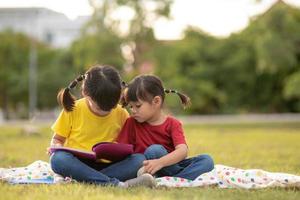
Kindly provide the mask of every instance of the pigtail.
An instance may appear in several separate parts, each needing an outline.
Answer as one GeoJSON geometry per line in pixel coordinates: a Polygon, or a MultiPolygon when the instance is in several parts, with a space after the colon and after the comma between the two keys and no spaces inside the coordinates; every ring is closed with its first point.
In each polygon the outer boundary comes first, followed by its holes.
{"type": "Polygon", "coordinates": [[[72,111],[74,107],[76,99],[76,97],[70,93],[70,90],[74,88],[77,84],[78,82],[82,81],[85,77],[85,75],[79,75],[75,80],[70,83],[68,87],[61,90],[59,92],[57,96],[57,100],[60,105],[68,112],[72,111]]]}
{"type": "Polygon", "coordinates": [[[164,92],[168,94],[170,93],[174,93],[178,95],[181,100],[181,102],[184,108],[185,108],[189,107],[191,103],[190,98],[186,95],[177,91],[178,90],[164,89],[164,92]]]}

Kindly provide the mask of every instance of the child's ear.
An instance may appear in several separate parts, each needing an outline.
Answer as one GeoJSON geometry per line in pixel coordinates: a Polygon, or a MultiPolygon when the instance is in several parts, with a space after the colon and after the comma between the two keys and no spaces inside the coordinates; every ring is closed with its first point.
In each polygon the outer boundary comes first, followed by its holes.
{"type": "Polygon", "coordinates": [[[162,100],[160,96],[155,96],[152,101],[153,104],[155,105],[159,105],[160,106],[162,102],[162,100]]]}

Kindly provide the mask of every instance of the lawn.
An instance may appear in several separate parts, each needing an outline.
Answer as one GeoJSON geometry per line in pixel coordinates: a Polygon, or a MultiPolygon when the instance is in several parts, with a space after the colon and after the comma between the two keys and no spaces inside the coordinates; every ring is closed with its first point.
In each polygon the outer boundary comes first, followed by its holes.
{"type": "MultiPolygon", "coordinates": [[[[252,168],[258,168],[273,172],[282,172],[300,175],[300,123],[289,123],[247,124],[236,124],[194,125],[187,125],[184,127],[186,136],[189,146],[190,156],[202,153],[209,153],[214,159],[216,164],[221,164],[245,169],[252,168]]],[[[164,188],[154,189],[140,188],[124,189],[81,184],[59,185],[9,185],[4,183],[0,183],[0,199],[6,200],[13,199],[78,199],[82,200],[89,199],[192,199],[296,199],[300,199],[300,191],[296,189],[285,189],[279,188],[255,190],[229,189],[207,188],[186,188],[168,189],[164,188]]],[[[42,160],[47,161],[46,149],[52,134],[48,126],[39,126],[39,130],[40,134],[28,136],[22,133],[20,124],[12,126],[0,126],[0,167],[15,167],[24,166],[29,164],[36,160],[42,160]]]]}

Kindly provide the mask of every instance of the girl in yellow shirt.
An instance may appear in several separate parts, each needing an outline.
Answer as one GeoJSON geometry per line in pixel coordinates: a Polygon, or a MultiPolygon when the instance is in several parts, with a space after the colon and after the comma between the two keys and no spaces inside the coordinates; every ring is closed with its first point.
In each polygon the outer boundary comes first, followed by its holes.
{"type": "MultiPolygon", "coordinates": [[[[90,151],[93,145],[100,142],[111,142],[115,140],[120,130],[128,117],[128,112],[118,104],[121,94],[122,87],[120,75],[115,69],[109,66],[94,66],[88,70],[85,74],[78,77],[66,88],[60,91],[57,97],[59,102],[64,108],[55,122],[52,127],[54,134],[49,146],[62,146],[76,148],[82,150],[90,151]],[[77,100],[70,92],[77,84],[82,81],[82,94],[83,98],[77,100]]],[[[145,158],[143,154],[134,154],[121,161],[114,163],[101,163],[79,158],[66,151],[57,151],[51,155],[50,160],[52,171],[65,177],[71,177],[80,182],[93,183],[103,185],[111,185],[123,187],[127,187],[139,185],[154,186],[154,179],[149,173],[142,177],[135,178],[137,170],[141,167],[145,158]]]]}

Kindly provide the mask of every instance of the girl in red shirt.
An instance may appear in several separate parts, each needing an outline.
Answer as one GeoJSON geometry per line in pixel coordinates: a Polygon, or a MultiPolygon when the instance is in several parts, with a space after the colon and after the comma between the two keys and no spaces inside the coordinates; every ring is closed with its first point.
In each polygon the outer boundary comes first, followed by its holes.
{"type": "Polygon", "coordinates": [[[127,89],[124,94],[123,101],[125,105],[129,104],[131,111],[131,116],[125,123],[118,138],[118,142],[123,143],[133,144],[136,153],[144,153],[146,160],[143,164],[143,166],[139,172],[142,173],[149,173],[157,177],[168,176],[174,176],[193,180],[203,173],[210,171],[214,168],[213,159],[208,155],[201,155],[187,159],[188,149],[185,139],[181,123],[176,119],[165,114],[162,109],[166,93],[176,93],[180,98],[185,108],[190,102],[189,97],[175,90],[164,89],[162,82],[158,77],[151,75],[140,75],[132,80],[129,84],[127,89]]]}

